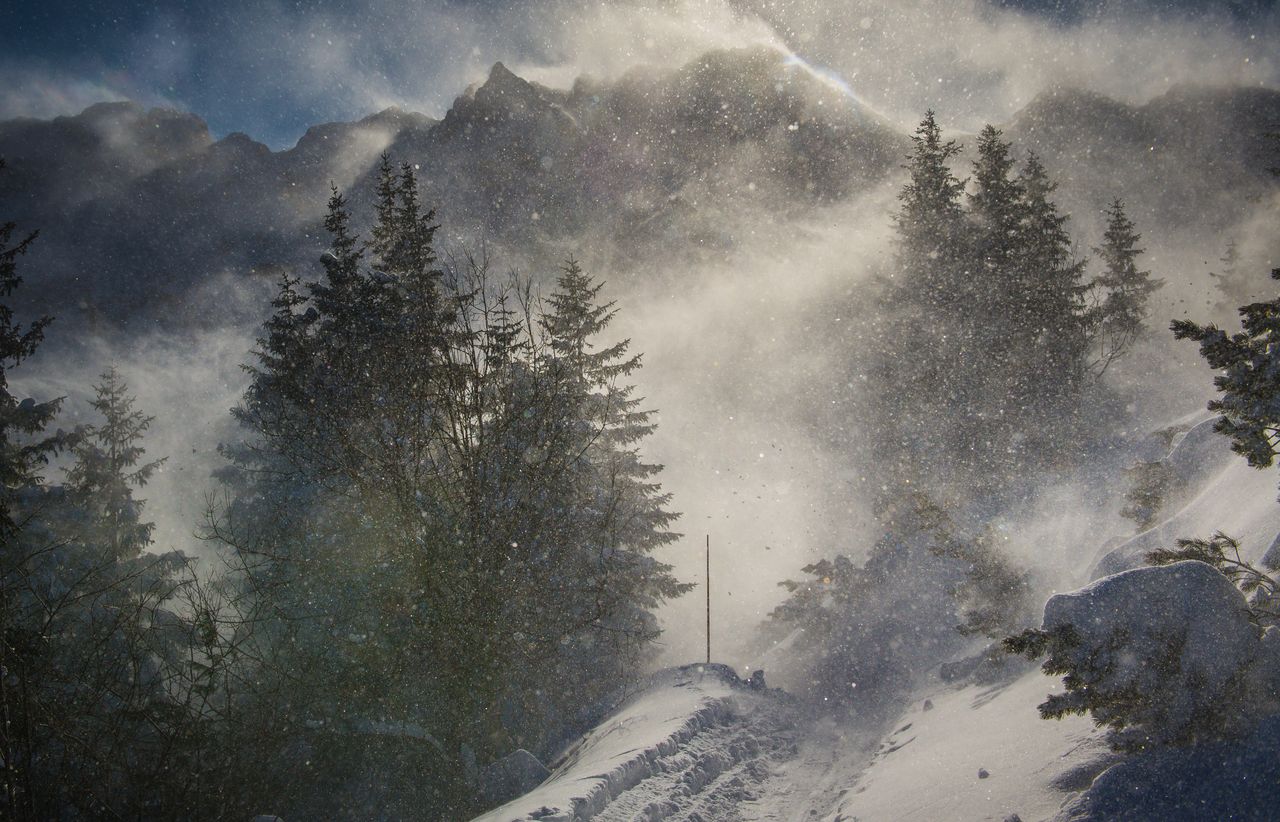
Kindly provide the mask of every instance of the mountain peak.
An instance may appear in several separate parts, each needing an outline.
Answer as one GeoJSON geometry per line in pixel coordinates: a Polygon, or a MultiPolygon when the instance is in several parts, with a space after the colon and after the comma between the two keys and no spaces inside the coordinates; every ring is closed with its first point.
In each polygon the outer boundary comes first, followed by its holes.
{"type": "Polygon", "coordinates": [[[537,97],[537,92],[530,83],[512,72],[501,62],[496,62],[491,69],[487,79],[476,92],[476,99],[506,97],[526,98],[537,97]]]}
{"type": "Polygon", "coordinates": [[[270,148],[264,144],[254,140],[248,135],[242,132],[231,132],[210,147],[215,151],[240,156],[251,156],[264,157],[271,154],[270,148]]]}
{"type": "Polygon", "coordinates": [[[503,62],[498,61],[493,64],[490,70],[488,77],[488,82],[502,82],[508,79],[512,79],[519,80],[519,78],[505,66],[503,62]]]}
{"type": "Polygon", "coordinates": [[[543,95],[539,88],[510,71],[503,63],[497,62],[491,69],[485,82],[478,87],[468,88],[467,92],[455,100],[443,121],[444,133],[451,134],[468,128],[476,122],[487,121],[495,122],[510,119],[520,120],[546,110],[551,104],[543,95]]]}

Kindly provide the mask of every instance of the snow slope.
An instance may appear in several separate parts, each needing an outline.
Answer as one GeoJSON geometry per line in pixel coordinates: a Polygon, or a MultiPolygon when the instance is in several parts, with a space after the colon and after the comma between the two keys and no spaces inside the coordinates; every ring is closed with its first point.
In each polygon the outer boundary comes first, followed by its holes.
{"type": "Polygon", "coordinates": [[[656,673],[647,686],[572,747],[555,767],[550,778],[535,790],[477,818],[477,822],[578,822],[582,820],[727,820],[741,818],[736,808],[759,797],[759,785],[770,777],[774,763],[795,755],[795,714],[793,700],[778,691],[752,691],[726,665],[688,665],[656,673]]]}
{"type": "Polygon", "coordinates": [[[1258,561],[1269,549],[1280,532],[1280,506],[1277,502],[1277,471],[1250,468],[1243,458],[1231,452],[1228,439],[1214,432],[1212,418],[1197,424],[1178,441],[1165,459],[1182,481],[1182,490],[1173,496],[1174,508],[1163,522],[1127,541],[1106,554],[1095,564],[1091,577],[1095,579],[1145,564],[1145,554],[1158,548],[1172,548],[1177,538],[1207,537],[1219,530],[1241,541],[1242,554],[1250,561],[1258,561]]]}
{"type": "Polygon", "coordinates": [[[1120,762],[1099,776],[1089,791],[1066,807],[1053,822],[1115,822],[1119,820],[1151,820],[1161,822],[1204,820],[1255,820],[1265,822],[1280,817],[1280,810],[1276,809],[1275,788],[1280,782],[1280,717],[1271,717],[1240,741],[1203,744],[1189,750],[1159,751],[1120,762]]]}
{"type": "MultiPolygon", "coordinates": [[[[1118,819],[1275,819],[1270,795],[1279,773],[1280,720],[1268,720],[1246,740],[1123,758],[1109,750],[1088,716],[1042,721],[1036,707],[1062,685],[1028,663],[995,682],[930,683],[883,735],[870,718],[806,720],[794,701],[777,691],[753,692],[726,666],[688,666],[665,671],[570,750],[545,783],[529,794],[479,818],[485,822],[609,820],[679,820],[707,822],[879,822],[883,820],[1054,820],[1072,822],[1118,819]]],[[[1182,537],[1206,537],[1219,530],[1240,539],[1245,557],[1258,561],[1277,541],[1280,525],[1276,472],[1251,469],[1205,421],[1191,428],[1164,458],[1182,481],[1167,502],[1167,520],[1104,554],[1094,565],[1094,579],[1144,565],[1145,553],[1182,537]]]]}
{"type": "MultiPolygon", "coordinates": [[[[1257,781],[1274,786],[1275,750],[1280,724],[1270,722],[1243,743],[1205,746],[1123,759],[1108,751],[1089,717],[1071,717],[1058,721],[1040,720],[1036,707],[1049,693],[1061,691],[1061,683],[1032,668],[1012,682],[988,686],[971,684],[923,693],[883,741],[872,763],[825,821],[873,820],[1021,820],[1269,818],[1270,806],[1257,803],[1257,781]],[[1270,751],[1258,752],[1258,745],[1270,743],[1270,751]]],[[[1094,565],[1093,579],[1145,565],[1146,552],[1173,544],[1179,537],[1207,537],[1218,530],[1240,539],[1245,557],[1256,562],[1273,547],[1280,529],[1276,471],[1253,469],[1229,450],[1228,440],[1212,431],[1212,419],[1193,426],[1164,457],[1182,482],[1171,498],[1166,520],[1104,554],[1094,565]]]]}
{"type": "Polygon", "coordinates": [[[1004,820],[1016,814],[1024,822],[1053,816],[1113,760],[1088,718],[1070,717],[1057,723],[1041,720],[1035,708],[1058,684],[1034,670],[1008,683],[927,689],[902,716],[891,733],[884,738],[869,767],[857,778],[825,822],[851,822],[855,820],[1004,820]]]}

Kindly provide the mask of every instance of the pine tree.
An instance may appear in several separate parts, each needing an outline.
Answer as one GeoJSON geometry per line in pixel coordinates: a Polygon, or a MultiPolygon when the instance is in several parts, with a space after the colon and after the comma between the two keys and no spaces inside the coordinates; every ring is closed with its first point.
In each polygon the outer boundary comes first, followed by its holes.
{"type": "Polygon", "coordinates": [[[39,672],[45,656],[43,629],[32,606],[32,560],[39,555],[41,539],[46,533],[36,518],[53,504],[40,472],[69,441],[64,435],[46,433],[62,402],[58,399],[41,403],[31,399],[20,400],[10,391],[9,374],[36,351],[52,318],[42,317],[24,328],[16,320],[10,299],[23,282],[16,264],[35,240],[35,232],[15,241],[16,223],[0,223],[0,480],[0,618],[0,720],[0,777],[5,818],[20,820],[36,820],[45,809],[40,807],[41,776],[33,770],[40,741],[32,692],[40,680],[39,672]]]}
{"type": "Polygon", "coordinates": [[[104,372],[95,388],[96,398],[90,404],[103,418],[102,424],[84,429],[72,450],[75,460],[67,474],[68,489],[90,513],[92,534],[85,537],[105,547],[116,560],[136,559],[151,542],[152,524],[142,521],[140,516],[141,502],[133,498],[133,490],[143,487],[165,459],[139,463],[144,452],[140,441],[154,419],[135,409],[126,385],[114,367],[104,372]]]}
{"type": "Polygon", "coordinates": [[[959,371],[971,358],[974,342],[967,333],[964,318],[972,292],[965,271],[966,260],[961,201],[964,185],[951,171],[948,164],[961,150],[955,141],[944,141],[933,113],[929,111],[912,137],[913,148],[904,167],[910,178],[899,194],[899,209],[893,217],[898,241],[894,275],[881,298],[885,325],[874,371],[876,383],[884,387],[876,393],[881,406],[874,418],[883,430],[873,438],[884,459],[897,463],[896,476],[912,476],[922,474],[921,465],[944,466],[954,437],[938,422],[949,405],[967,405],[969,388],[959,371]]]}
{"type": "Polygon", "coordinates": [[[1025,286],[1018,272],[1020,244],[1025,238],[1022,228],[1024,190],[1021,180],[1011,176],[1013,167],[1009,143],[1002,140],[1000,131],[989,125],[980,133],[977,145],[978,155],[973,165],[973,191],[968,198],[969,205],[967,230],[973,239],[967,244],[972,254],[969,303],[972,309],[967,318],[975,327],[973,333],[981,339],[984,352],[996,361],[994,371],[1002,369],[1009,353],[1007,342],[1017,335],[1010,334],[1009,325],[1027,312],[1025,286]]]}
{"type": "Polygon", "coordinates": [[[1124,470],[1129,480],[1130,486],[1125,495],[1126,503],[1120,512],[1121,516],[1134,520],[1140,533],[1155,525],[1171,491],[1178,486],[1178,475],[1164,460],[1157,461],[1139,461],[1124,470]]]}
{"type": "MultiPolygon", "coordinates": [[[[1174,320],[1171,325],[1175,338],[1195,340],[1200,343],[1201,353],[1211,367],[1222,372],[1213,381],[1222,396],[1209,402],[1208,409],[1222,414],[1215,423],[1215,430],[1230,437],[1233,451],[1246,457],[1250,466],[1262,469],[1274,464],[1280,436],[1280,297],[1271,300],[1239,306],[1243,330],[1231,335],[1211,324],[1200,325],[1188,320],[1174,320]]],[[[1272,280],[1280,280],[1280,268],[1272,268],[1272,280]]],[[[1271,174],[1280,177],[1280,168],[1270,168],[1271,174]]],[[[1271,135],[1279,144],[1280,136],[1271,135]]]]}
{"type": "MultiPolygon", "coordinates": [[[[1229,437],[1234,451],[1246,457],[1250,467],[1267,468],[1274,463],[1280,438],[1280,365],[1280,298],[1239,307],[1243,331],[1230,335],[1213,325],[1200,325],[1188,320],[1175,320],[1171,327],[1176,338],[1200,342],[1201,353],[1211,367],[1221,372],[1213,381],[1222,396],[1209,402],[1208,409],[1222,414],[1215,423],[1215,430],[1229,437]]],[[[1280,281],[1280,269],[1274,269],[1271,277],[1280,281]]]]}
{"type": "Polygon", "coordinates": [[[943,142],[931,113],[920,126],[907,168],[911,176],[899,197],[897,274],[886,292],[888,350],[881,352],[878,373],[887,397],[878,441],[899,464],[896,474],[943,484],[957,480],[984,491],[999,491],[1013,472],[1058,462],[1062,454],[1061,424],[1077,416],[1086,388],[1088,334],[1083,261],[1075,259],[1066,221],[1051,198],[1055,185],[1034,153],[1015,176],[1009,145],[995,127],[986,126],[979,136],[967,211],[959,200],[965,184],[950,173],[947,163],[960,149],[954,142],[943,142]]]}
{"type": "Polygon", "coordinates": [[[1015,566],[988,532],[970,537],[926,494],[911,490],[886,496],[878,511],[886,534],[872,546],[861,568],[842,555],[803,567],[807,579],[780,583],[790,595],[770,613],[765,635],[775,642],[787,640],[798,679],[807,683],[812,695],[840,704],[861,700],[872,702],[911,687],[913,679],[963,647],[962,635],[979,634],[996,635],[1021,622],[1033,606],[1028,574],[1015,566]],[[914,613],[911,620],[900,619],[905,610],[914,613]]]}
{"type": "MultiPolygon", "coordinates": [[[[377,739],[360,736],[363,722],[410,722],[428,726],[441,739],[453,708],[419,666],[448,657],[431,637],[445,617],[468,629],[464,615],[441,605],[451,598],[457,563],[449,561],[452,543],[433,483],[445,481],[437,444],[440,428],[442,315],[429,268],[431,225],[416,214],[416,193],[411,174],[396,180],[384,158],[375,239],[364,249],[352,231],[346,199],[334,189],[325,221],[331,247],[321,258],[324,278],[299,291],[297,278],[284,277],[249,371],[251,383],[235,414],[248,436],[227,449],[230,504],[210,512],[209,535],[234,547],[247,609],[257,620],[255,656],[270,661],[256,677],[264,683],[258,714],[264,729],[253,755],[264,763],[301,739],[296,729],[310,723],[330,730],[308,742],[316,747],[314,770],[317,780],[370,778],[360,757],[377,739]],[[413,673],[419,674],[416,697],[408,696],[413,673]],[[374,255],[374,266],[364,266],[366,250],[374,255]],[[424,709],[438,704],[441,718],[424,709]]],[[[459,797],[443,774],[462,770],[407,751],[405,763],[419,762],[419,793],[404,788],[407,770],[388,773],[389,783],[402,789],[387,813],[401,816],[417,803],[445,809],[459,797]]],[[[317,795],[315,786],[276,784],[286,804],[305,813],[343,795],[339,786],[317,795]]]]}
{"type": "Polygon", "coordinates": [[[1014,163],[1010,155],[1011,144],[1001,139],[1002,132],[988,124],[980,133],[977,144],[978,156],[974,163],[974,190],[969,196],[969,213],[976,218],[980,239],[974,247],[986,268],[1000,268],[1011,262],[1021,216],[1018,206],[1023,194],[1020,181],[1012,176],[1014,163]]]}
{"type": "Polygon", "coordinates": [[[609,576],[607,599],[624,604],[631,613],[614,615],[616,632],[642,645],[657,637],[651,610],[662,600],[675,597],[690,589],[672,578],[670,566],[655,561],[648,555],[679,537],[666,529],[677,517],[666,509],[671,496],[662,492],[656,478],[662,467],[643,462],[637,446],[654,430],[650,412],[642,409],[628,380],[640,367],[641,355],[628,355],[629,339],[595,350],[596,342],[617,313],[613,303],[601,303],[598,296],[603,286],[584,273],[576,261],[568,260],[563,268],[542,323],[550,348],[544,366],[552,376],[557,417],[567,424],[566,457],[581,454],[590,470],[584,496],[576,504],[594,517],[582,532],[589,542],[584,550],[592,563],[609,576]]]}
{"type": "Polygon", "coordinates": [[[944,311],[955,307],[963,291],[961,240],[963,236],[961,198],[965,184],[951,172],[948,162],[962,150],[956,141],[943,141],[933,111],[928,111],[912,138],[913,148],[904,167],[911,177],[898,196],[900,207],[894,218],[898,233],[898,264],[903,276],[899,292],[907,292],[933,309],[944,311]]]}
{"type": "Polygon", "coordinates": [[[486,325],[485,348],[500,355],[488,361],[499,370],[488,380],[502,398],[487,415],[486,440],[477,450],[476,462],[483,466],[486,541],[509,547],[493,559],[501,577],[516,584],[499,589],[508,601],[505,611],[520,613],[521,631],[510,649],[497,655],[513,660],[501,678],[512,684],[500,698],[521,705],[520,719],[504,731],[526,740],[581,727],[585,716],[641,668],[659,631],[653,613],[660,602],[688,591],[651,552],[678,538],[666,529],[675,518],[655,478],[660,468],[643,462],[637,449],[653,425],[624,381],[640,367],[640,357],[627,354],[627,340],[597,349],[598,340],[616,313],[613,304],[599,302],[601,286],[572,261],[565,265],[543,312],[536,319],[542,335],[534,345],[500,301],[486,325]],[[514,329],[525,335],[516,352],[528,352],[528,359],[510,357],[514,347],[503,342],[514,329]],[[538,684],[550,679],[567,684],[552,694],[538,684]],[[574,674],[587,668],[597,673],[586,681],[574,674]],[[553,610],[543,606],[548,596],[560,604],[553,610]]]}
{"type": "MultiPolygon", "coordinates": [[[[8,374],[36,351],[52,318],[43,316],[24,328],[16,320],[10,300],[23,281],[17,269],[17,259],[26,253],[38,235],[35,231],[15,242],[16,223],[6,222],[0,225],[0,477],[3,481],[3,494],[0,498],[0,537],[6,538],[20,528],[19,517],[15,515],[16,496],[40,482],[39,470],[65,442],[65,438],[44,435],[44,431],[58,412],[62,400],[39,402],[29,399],[20,401],[10,392],[8,374]]],[[[5,167],[0,158],[0,172],[5,167]]]]}
{"type": "Polygon", "coordinates": [[[151,524],[143,521],[131,490],[142,486],[158,464],[141,464],[138,440],[151,420],[132,409],[132,399],[112,372],[105,375],[94,405],[104,416],[104,424],[71,434],[46,432],[62,401],[18,401],[9,390],[8,373],[34,353],[50,320],[41,319],[24,329],[16,324],[9,299],[21,283],[16,263],[33,238],[11,244],[14,225],[0,226],[0,465],[4,478],[0,541],[0,714],[0,814],[7,819],[138,817],[176,815],[185,797],[173,745],[184,715],[169,686],[165,661],[180,656],[164,626],[177,619],[166,610],[187,565],[180,554],[149,555],[151,524]],[[54,455],[69,447],[74,457],[64,485],[50,484],[40,473],[54,455]]]}
{"type": "Polygon", "coordinates": [[[1139,270],[1136,260],[1144,252],[1138,245],[1141,237],[1126,214],[1121,199],[1115,199],[1107,210],[1107,225],[1102,246],[1092,249],[1105,265],[1105,271],[1094,280],[1093,287],[1101,292],[1102,296],[1094,311],[1096,327],[1093,331],[1095,354],[1091,364],[1094,374],[1101,375],[1118,358],[1128,351],[1144,333],[1150,295],[1161,287],[1162,281],[1152,279],[1149,271],[1139,270]]]}
{"type": "Polygon", "coordinates": [[[950,423],[954,452],[971,469],[990,476],[1002,467],[1010,438],[1019,423],[1019,382],[1024,378],[1030,301],[1022,268],[1022,208],[1023,190],[1021,180],[1012,176],[1013,166],[1009,144],[1001,139],[1001,132],[988,124],[979,135],[966,223],[968,259],[968,292],[963,306],[956,312],[960,327],[959,339],[969,341],[970,355],[952,369],[951,379],[968,389],[962,394],[953,390],[950,395],[968,398],[950,423]]]}
{"type": "Polygon", "coordinates": [[[1215,283],[1218,297],[1213,307],[1214,316],[1234,315],[1236,308],[1255,301],[1257,295],[1256,290],[1240,267],[1240,255],[1236,239],[1230,239],[1221,261],[1221,271],[1217,273],[1209,272],[1215,283]]]}
{"type": "Polygon", "coordinates": [[[385,265],[397,257],[400,240],[398,229],[399,222],[397,218],[400,184],[389,155],[385,153],[381,156],[375,195],[375,211],[376,217],[369,244],[371,253],[385,265]]]}
{"type": "MultiPolygon", "coordinates": [[[[358,299],[361,280],[360,264],[364,255],[357,238],[350,230],[350,213],[345,196],[333,185],[323,224],[330,241],[330,248],[321,258],[325,280],[308,285],[308,290],[318,315],[332,318],[341,315],[358,299]]],[[[278,300],[277,309],[301,306],[306,300],[295,292],[296,281],[284,283],[281,294],[282,300],[278,300]]],[[[269,330],[285,331],[286,326],[269,330]]]]}
{"type": "Polygon", "coordinates": [[[141,441],[153,418],[135,409],[133,398],[114,367],[103,372],[91,404],[102,420],[78,431],[64,485],[54,490],[58,503],[45,519],[58,547],[33,563],[44,575],[38,595],[46,631],[61,638],[48,644],[40,691],[41,711],[50,717],[47,751],[74,751],[73,757],[50,782],[63,785],[59,802],[91,814],[106,811],[126,815],[179,812],[191,799],[181,781],[187,772],[178,761],[180,738],[197,718],[186,714],[183,693],[173,685],[190,652],[176,627],[182,620],[170,610],[175,594],[188,579],[187,558],[177,551],[151,554],[153,524],[142,517],[143,501],[134,497],[165,460],[145,461],[141,441]]]}
{"type": "Polygon", "coordinates": [[[599,287],[572,265],[539,324],[525,286],[489,283],[486,259],[466,259],[446,277],[433,252],[434,217],[420,205],[412,166],[394,176],[384,160],[368,266],[349,225],[345,200],[334,192],[327,222],[333,246],[323,259],[325,277],[302,292],[286,277],[250,368],[251,385],[235,414],[246,430],[245,442],[230,449],[232,502],[211,518],[211,535],[232,545],[241,559],[242,586],[263,616],[259,657],[273,661],[257,679],[278,683],[274,724],[253,756],[264,762],[301,736],[313,747],[314,785],[283,785],[284,805],[304,815],[375,781],[356,742],[368,722],[424,728],[437,743],[378,780],[379,807],[400,816],[425,803],[445,819],[470,813],[469,760],[485,764],[519,744],[536,749],[588,701],[616,686],[622,669],[657,636],[652,612],[660,600],[686,590],[649,553],[672,540],[665,496],[635,448],[652,426],[622,381],[640,365],[622,343],[596,351],[594,338],[608,323],[614,308],[596,303],[599,287]],[[544,682],[569,677],[568,658],[598,674],[591,682],[549,694],[544,682]],[[287,728],[330,728],[324,737],[287,728]]]}
{"type": "Polygon", "coordinates": [[[1068,218],[1059,212],[1051,197],[1057,186],[1034,153],[1028,156],[1019,176],[1023,192],[1022,211],[1021,268],[1029,318],[1023,329],[1029,349],[1027,359],[1031,376],[1025,383],[1024,400],[1035,404],[1037,396],[1052,398],[1077,395],[1082,386],[1087,359],[1087,331],[1085,302],[1084,261],[1075,257],[1070,236],[1066,228],[1068,218]]]}

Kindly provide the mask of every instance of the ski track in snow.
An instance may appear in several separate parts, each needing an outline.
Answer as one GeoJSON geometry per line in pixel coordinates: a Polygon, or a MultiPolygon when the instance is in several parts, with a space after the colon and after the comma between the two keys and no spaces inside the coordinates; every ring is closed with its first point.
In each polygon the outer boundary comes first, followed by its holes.
{"type": "Polygon", "coordinates": [[[729,697],[720,723],[707,727],[674,753],[654,760],[651,775],[613,800],[594,820],[601,822],[632,822],[636,820],[671,820],[675,822],[696,822],[700,820],[724,820],[728,822],[751,818],[742,815],[740,805],[760,797],[762,784],[771,776],[774,763],[792,757],[795,750],[795,733],[770,712],[755,710],[742,702],[755,700],[729,697]]]}
{"type": "Polygon", "coordinates": [[[880,734],[878,726],[875,730],[861,728],[855,719],[839,723],[831,719],[810,722],[802,734],[795,757],[779,764],[769,782],[764,785],[759,797],[748,801],[738,808],[738,816],[730,818],[744,822],[806,822],[826,818],[849,789],[853,776],[861,772],[870,761],[880,734]]]}
{"type": "Polygon", "coordinates": [[[624,706],[571,751],[544,784],[527,795],[479,817],[478,822],[585,822],[788,822],[821,819],[839,801],[851,770],[855,774],[869,759],[879,733],[847,734],[834,723],[808,720],[795,700],[779,691],[752,691],[725,666],[689,666],[658,674],[660,683],[624,706]]]}

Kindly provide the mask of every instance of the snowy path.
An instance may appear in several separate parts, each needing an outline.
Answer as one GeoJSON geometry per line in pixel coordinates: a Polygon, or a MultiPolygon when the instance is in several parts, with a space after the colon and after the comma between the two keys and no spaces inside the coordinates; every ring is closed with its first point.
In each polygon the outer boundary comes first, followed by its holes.
{"type": "Polygon", "coordinates": [[[583,822],[659,822],[807,822],[828,817],[847,789],[851,776],[868,764],[880,733],[849,734],[831,722],[811,723],[792,698],[778,691],[759,692],[748,689],[724,666],[689,666],[660,673],[655,684],[624,706],[589,735],[560,763],[550,779],[531,793],[480,817],[478,822],[583,822]]]}
{"type": "Polygon", "coordinates": [[[809,721],[801,732],[795,757],[778,763],[770,780],[762,786],[758,797],[744,802],[737,810],[737,816],[730,818],[748,822],[808,822],[827,818],[847,792],[853,779],[869,764],[880,736],[879,730],[856,729],[850,725],[840,725],[828,719],[816,722],[809,721]]]}
{"type": "Polygon", "coordinates": [[[681,749],[654,761],[651,775],[613,800],[594,820],[601,822],[631,822],[635,820],[671,820],[675,822],[693,822],[697,820],[722,820],[729,822],[758,818],[740,814],[741,806],[760,797],[763,783],[769,780],[777,763],[790,759],[795,753],[795,731],[778,713],[758,703],[772,702],[766,697],[741,694],[727,698],[726,710],[719,723],[708,727],[688,741],[681,749]]]}
{"type": "Polygon", "coordinates": [[[1003,820],[1015,814],[1026,821],[1050,819],[1114,760],[1101,744],[1092,722],[1082,716],[1044,723],[1034,707],[1057,683],[1033,669],[1002,683],[927,686],[888,722],[867,717],[837,720],[808,718],[796,700],[779,691],[752,692],[724,666],[689,666],[659,673],[652,684],[584,738],[543,785],[524,796],[479,818],[483,822],[838,822],[896,820],[1003,820]]]}

